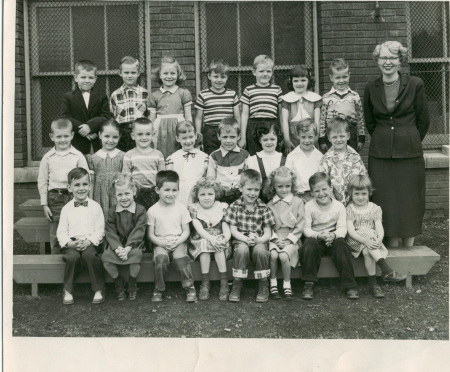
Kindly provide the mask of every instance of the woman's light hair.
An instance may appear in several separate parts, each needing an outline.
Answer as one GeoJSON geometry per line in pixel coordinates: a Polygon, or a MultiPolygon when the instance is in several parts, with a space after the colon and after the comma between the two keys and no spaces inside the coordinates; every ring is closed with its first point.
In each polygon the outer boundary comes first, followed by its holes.
{"type": "Polygon", "coordinates": [[[399,60],[402,61],[404,56],[407,54],[407,48],[403,46],[400,42],[396,41],[387,41],[383,43],[376,46],[375,49],[372,54],[374,60],[377,61],[379,57],[381,49],[384,48],[388,49],[391,53],[400,55],[399,56],[399,60]]]}

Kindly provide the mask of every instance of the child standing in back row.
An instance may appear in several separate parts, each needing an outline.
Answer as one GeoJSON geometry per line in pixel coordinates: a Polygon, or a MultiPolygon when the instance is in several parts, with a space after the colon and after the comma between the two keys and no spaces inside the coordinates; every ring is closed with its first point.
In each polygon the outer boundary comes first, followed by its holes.
{"type": "Polygon", "coordinates": [[[131,136],[131,129],[133,121],[142,117],[148,117],[149,113],[147,105],[148,97],[148,91],[137,83],[140,73],[140,66],[139,61],[135,58],[130,56],[126,56],[122,58],[119,70],[119,74],[123,81],[123,85],[111,94],[110,103],[110,109],[115,120],[120,124],[121,134],[117,148],[125,152],[130,150],[136,146],[131,136]]]}
{"type": "Polygon", "coordinates": [[[152,77],[162,86],[152,93],[149,98],[150,118],[155,127],[156,137],[153,141],[153,147],[161,151],[165,159],[176,151],[176,127],[177,123],[184,120],[192,122],[192,100],[191,93],[186,89],[180,88],[178,85],[187,79],[179,64],[174,58],[162,58],[160,65],[152,71],[152,77]]]}
{"type": "Polygon", "coordinates": [[[198,95],[195,106],[196,112],[195,121],[196,131],[203,134],[204,151],[209,155],[220,147],[220,142],[218,138],[218,126],[221,120],[225,117],[234,117],[237,122],[240,122],[239,100],[237,96],[236,92],[226,87],[228,77],[229,65],[224,61],[220,59],[211,61],[208,71],[208,78],[211,84],[210,88],[201,91],[198,95]]]}
{"type": "Polygon", "coordinates": [[[323,101],[320,114],[320,124],[319,143],[320,149],[324,152],[331,146],[331,142],[327,141],[326,134],[327,123],[335,116],[339,114],[344,115],[349,120],[350,130],[350,138],[347,143],[350,147],[359,152],[363,149],[365,141],[365,126],[360,96],[357,92],[350,89],[348,85],[350,77],[349,67],[346,61],[340,57],[332,61],[330,65],[330,73],[329,77],[333,84],[332,89],[322,97],[323,101]]]}
{"type": "Polygon", "coordinates": [[[299,138],[300,134],[299,130],[300,122],[306,119],[312,119],[316,126],[315,134],[319,127],[320,107],[322,103],[320,95],[313,92],[315,80],[310,69],[305,65],[301,65],[293,68],[290,72],[288,83],[288,87],[291,91],[281,97],[282,101],[282,107],[281,111],[282,119],[281,125],[284,138],[286,152],[288,153],[294,148],[299,145],[299,138]]]}
{"type": "Polygon", "coordinates": [[[281,99],[282,91],[279,86],[271,83],[273,73],[274,63],[272,59],[265,55],[260,55],[255,58],[253,65],[253,74],[256,79],[256,84],[246,87],[241,97],[242,108],[241,123],[241,138],[238,145],[242,148],[245,146],[250,155],[255,155],[258,149],[254,139],[254,128],[259,121],[272,122],[279,126],[279,117],[281,109],[281,99]]]}

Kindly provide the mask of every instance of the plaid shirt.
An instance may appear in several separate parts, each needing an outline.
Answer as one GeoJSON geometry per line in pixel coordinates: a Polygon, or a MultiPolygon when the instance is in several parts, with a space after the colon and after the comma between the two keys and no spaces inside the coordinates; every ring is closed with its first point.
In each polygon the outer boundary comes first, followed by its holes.
{"type": "Polygon", "coordinates": [[[258,198],[252,210],[247,210],[242,196],[240,198],[230,205],[224,218],[224,222],[237,227],[238,231],[246,235],[252,232],[257,234],[258,236],[262,236],[264,232],[263,231],[265,227],[270,227],[275,225],[275,218],[271,209],[258,198]]]}
{"type": "Polygon", "coordinates": [[[148,92],[146,89],[138,85],[132,88],[122,85],[121,87],[112,93],[110,100],[110,109],[116,121],[120,124],[133,122],[135,120],[142,117],[149,117],[149,111],[147,106],[148,92]]]}

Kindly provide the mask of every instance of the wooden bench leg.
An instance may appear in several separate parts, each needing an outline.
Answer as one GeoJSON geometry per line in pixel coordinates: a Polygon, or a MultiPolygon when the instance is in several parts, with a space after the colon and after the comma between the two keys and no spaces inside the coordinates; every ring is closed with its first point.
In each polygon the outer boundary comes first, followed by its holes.
{"type": "Polygon", "coordinates": [[[411,289],[412,287],[412,275],[407,275],[406,282],[406,287],[407,289],[411,289]]]}
{"type": "Polygon", "coordinates": [[[38,283],[32,283],[31,285],[32,293],[32,297],[38,297],[38,283]]]}
{"type": "Polygon", "coordinates": [[[46,244],[45,242],[41,242],[40,245],[40,253],[41,255],[45,255],[45,250],[46,244]]]}

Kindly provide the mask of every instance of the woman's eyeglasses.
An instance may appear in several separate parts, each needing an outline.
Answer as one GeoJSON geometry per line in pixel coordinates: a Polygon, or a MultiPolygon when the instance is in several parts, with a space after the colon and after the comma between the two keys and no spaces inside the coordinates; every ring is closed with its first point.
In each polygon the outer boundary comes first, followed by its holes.
{"type": "Polygon", "coordinates": [[[399,57],[397,56],[388,57],[382,56],[384,57],[378,57],[378,60],[380,60],[385,62],[389,60],[390,61],[395,61],[399,59],[399,57]]]}

